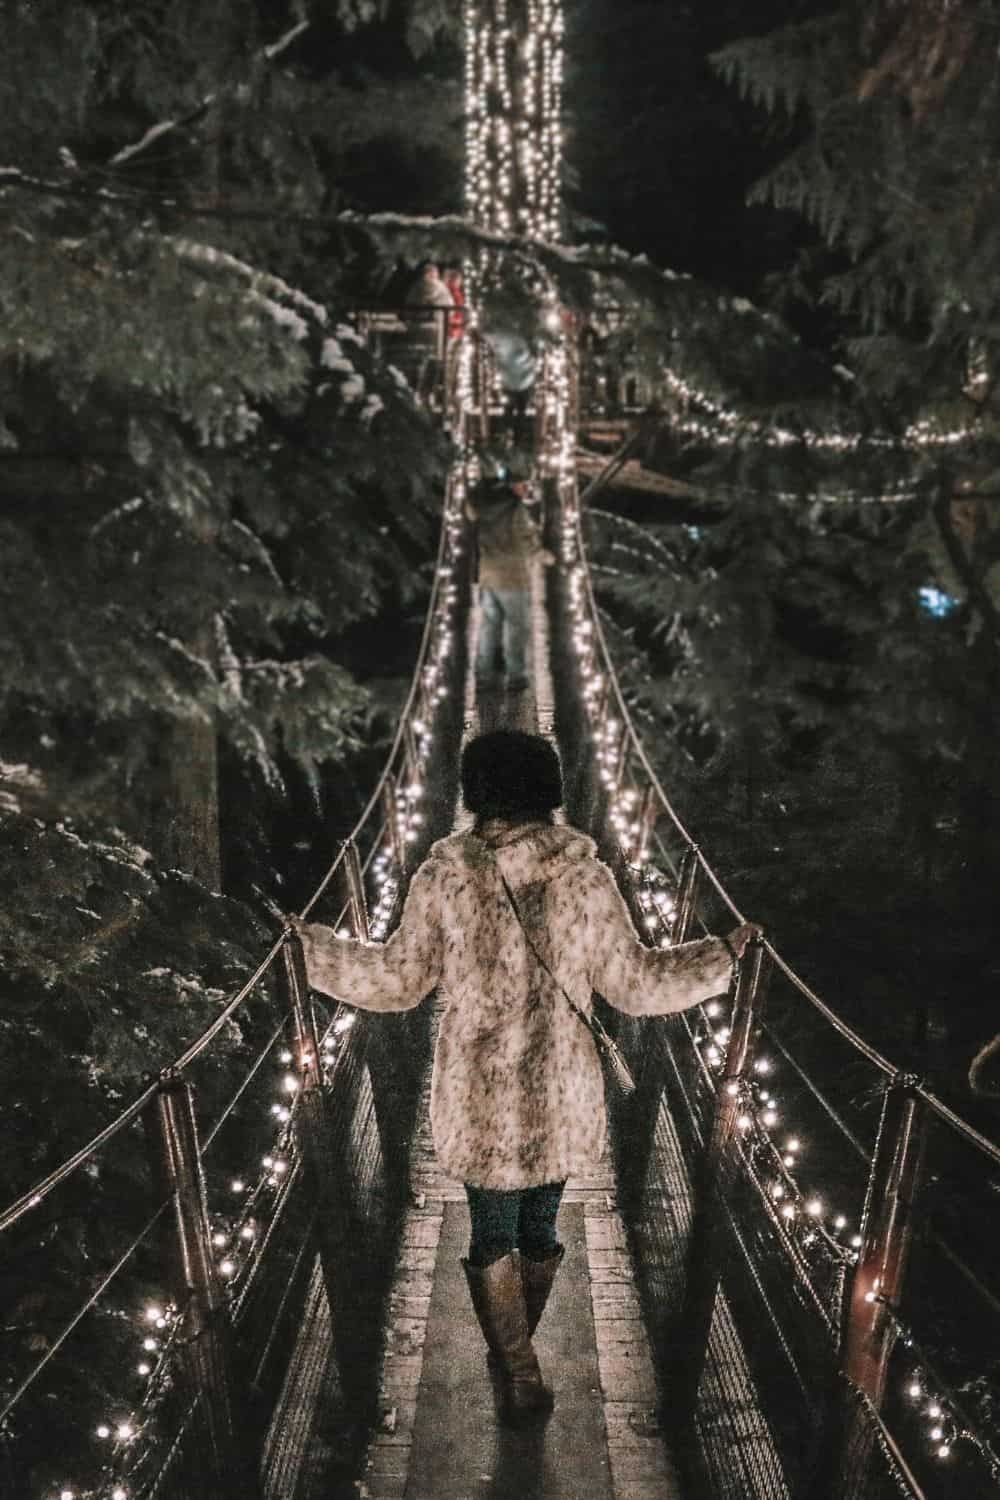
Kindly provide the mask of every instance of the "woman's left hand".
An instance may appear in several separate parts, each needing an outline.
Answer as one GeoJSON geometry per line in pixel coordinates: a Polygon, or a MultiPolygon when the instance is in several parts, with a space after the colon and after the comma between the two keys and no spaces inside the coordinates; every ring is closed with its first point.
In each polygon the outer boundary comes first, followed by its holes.
{"type": "Polygon", "coordinates": [[[762,927],[757,924],[748,922],[742,924],[731,932],[725,940],[737,960],[742,958],[746,948],[752,939],[762,937],[762,927]]]}

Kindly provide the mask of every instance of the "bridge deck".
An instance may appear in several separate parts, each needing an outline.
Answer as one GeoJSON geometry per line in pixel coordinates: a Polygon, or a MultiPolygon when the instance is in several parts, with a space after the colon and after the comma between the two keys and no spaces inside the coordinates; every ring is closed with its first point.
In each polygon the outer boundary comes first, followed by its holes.
{"type": "MultiPolygon", "coordinates": [[[[367,1500],[580,1500],[677,1500],[681,1493],[672,1459],[652,1417],[658,1393],[610,1167],[593,1177],[569,1182],[557,1227],[568,1254],[536,1338],[540,1361],[556,1392],[556,1408],[548,1423],[530,1432],[513,1432],[498,1426],[482,1340],[474,1318],[459,1260],[468,1247],[469,1222],[463,1187],[442,1174],[434,1157],[428,1114],[428,1080],[411,1168],[411,1197],[390,1307],[382,1385],[384,1420],[372,1443],[360,1493],[367,1500]]],[[[471,671],[466,693],[466,733],[505,724],[552,734],[553,707],[545,613],[540,579],[533,609],[533,692],[476,701],[471,671]]],[[[472,612],[469,660],[473,662],[476,613],[472,612]]]]}

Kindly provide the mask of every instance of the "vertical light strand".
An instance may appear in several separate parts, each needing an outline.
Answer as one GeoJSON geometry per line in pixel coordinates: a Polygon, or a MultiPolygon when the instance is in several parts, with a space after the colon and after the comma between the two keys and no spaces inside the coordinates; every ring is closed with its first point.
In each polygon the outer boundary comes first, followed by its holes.
{"type": "MultiPolygon", "coordinates": [[[[503,236],[558,243],[561,231],[562,95],[565,26],[561,0],[464,0],[466,123],[465,211],[475,227],[503,236]]],[[[538,370],[535,392],[539,465],[543,474],[567,483],[572,482],[575,454],[571,394],[572,363],[563,314],[555,289],[545,271],[537,265],[522,272],[528,289],[538,301],[542,330],[537,346],[538,370]]],[[[484,248],[466,268],[471,314],[499,273],[499,254],[484,248]]],[[[495,373],[491,401],[503,403],[504,395],[495,373]]]]}

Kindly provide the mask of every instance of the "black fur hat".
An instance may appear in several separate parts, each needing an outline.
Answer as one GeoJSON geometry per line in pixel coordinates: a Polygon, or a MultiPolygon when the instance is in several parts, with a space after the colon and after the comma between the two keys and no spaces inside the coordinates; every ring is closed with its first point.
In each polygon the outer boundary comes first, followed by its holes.
{"type": "Polygon", "coordinates": [[[538,736],[515,730],[498,730],[475,737],[464,748],[461,765],[461,783],[466,808],[479,818],[517,814],[544,816],[559,806],[564,798],[559,757],[550,742],[538,736]]]}

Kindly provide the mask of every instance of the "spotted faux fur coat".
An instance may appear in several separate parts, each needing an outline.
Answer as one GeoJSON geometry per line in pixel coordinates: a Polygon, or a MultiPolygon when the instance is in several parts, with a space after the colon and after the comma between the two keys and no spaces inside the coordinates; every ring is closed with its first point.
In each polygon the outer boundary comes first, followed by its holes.
{"type": "Polygon", "coordinates": [[[482,836],[460,833],[438,841],[414,876],[399,926],[384,945],[337,938],[332,929],[309,923],[302,930],[310,982],[316,989],[363,1009],[386,1012],[412,1008],[437,986],[443,1005],[432,1078],[431,1117],[436,1152],[444,1171],[475,1186],[497,1189],[525,1188],[584,1174],[601,1158],[606,1140],[602,1067],[592,1037],[531,952],[497,875],[500,864],[537,949],[578,1007],[589,1010],[594,989],[626,1014],[651,1015],[682,1010],[726,990],[731,963],[722,939],[708,938],[669,949],[647,949],[639,940],[610,870],[596,858],[594,841],[570,827],[536,824],[487,826],[482,836]]]}

